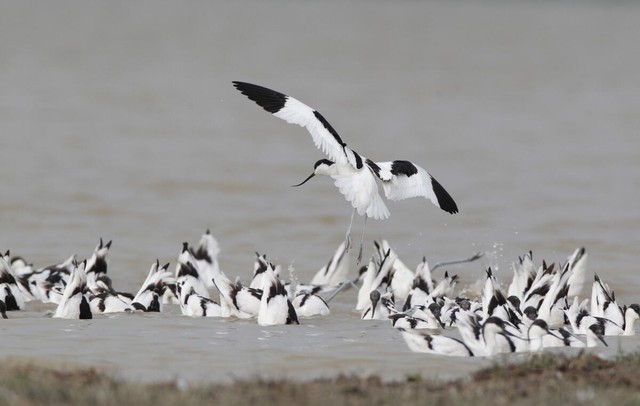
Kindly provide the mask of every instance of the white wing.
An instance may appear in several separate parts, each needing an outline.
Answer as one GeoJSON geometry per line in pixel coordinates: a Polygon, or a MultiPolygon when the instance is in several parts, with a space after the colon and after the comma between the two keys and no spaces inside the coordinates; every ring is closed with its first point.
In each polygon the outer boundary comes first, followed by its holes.
{"type": "Polygon", "coordinates": [[[379,220],[385,219],[389,217],[389,212],[384,202],[378,192],[378,187],[375,178],[368,169],[364,168],[363,169],[354,171],[349,174],[331,176],[335,179],[334,184],[344,196],[346,200],[350,202],[353,208],[357,209],[358,213],[379,220]]]}
{"type": "Polygon", "coordinates": [[[454,200],[442,186],[424,169],[408,161],[397,161],[374,163],[368,160],[367,163],[372,170],[383,182],[383,187],[387,198],[394,201],[421,196],[431,200],[433,204],[446,211],[452,214],[458,212],[457,206],[454,200]]]}
{"type": "Polygon", "coordinates": [[[336,163],[345,165],[349,163],[358,169],[362,167],[362,159],[358,154],[349,149],[326,119],[318,112],[294,98],[264,87],[243,82],[233,81],[234,85],[240,92],[275,116],[292,124],[296,124],[306,128],[311,135],[315,145],[336,163]]]}

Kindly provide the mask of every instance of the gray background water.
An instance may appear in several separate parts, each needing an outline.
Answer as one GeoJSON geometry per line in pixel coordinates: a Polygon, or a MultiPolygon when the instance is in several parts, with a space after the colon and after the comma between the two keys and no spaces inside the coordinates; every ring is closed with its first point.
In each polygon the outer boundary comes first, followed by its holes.
{"type": "MultiPolygon", "coordinates": [[[[174,263],[183,241],[195,242],[208,227],[221,243],[220,263],[227,274],[249,280],[255,250],[286,266],[292,262],[301,281],[310,278],[329,258],[342,239],[349,220],[350,208],[328,179],[316,179],[298,190],[288,187],[304,178],[321,155],[304,130],[271,117],[231,87],[231,80],[251,81],[287,93],[320,110],[352,148],[374,160],[409,159],[425,167],[446,187],[459,204],[460,214],[451,216],[418,199],[388,204],[393,216],[385,222],[369,221],[365,254],[371,254],[371,240],[386,238],[411,268],[425,255],[432,263],[488,250],[484,262],[455,269],[465,286],[480,279],[487,264],[498,268],[499,279],[511,278],[510,263],[529,249],[536,260],[561,261],[580,245],[588,248],[590,272],[598,272],[615,290],[622,303],[638,302],[637,252],[639,244],[640,129],[640,5],[633,2],[395,2],[291,2],[66,1],[60,2],[3,2],[0,7],[0,248],[25,257],[37,267],[59,262],[75,252],[81,258],[89,256],[100,237],[114,240],[108,269],[118,289],[136,291],[155,258],[174,263]]],[[[52,306],[34,305],[1,324],[0,354],[28,355],[110,367],[127,378],[224,380],[255,375],[310,376],[346,371],[402,376],[412,371],[453,377],[479,363],[411,355],[400,337],[384,323],[357,322],[354,291],[335,301],[332,317],[305,321],[301,327],[261,328],[252,323],[182,318],[174,308],[164,315],[122,315],[85,322],[46,319],[41,315],[52,306]]],[[[621,342],[624,348],[638,347],[633,339],[621,342]]],[[[363,219],[357,219],[353,235],[358,236],[363,219]]]]}

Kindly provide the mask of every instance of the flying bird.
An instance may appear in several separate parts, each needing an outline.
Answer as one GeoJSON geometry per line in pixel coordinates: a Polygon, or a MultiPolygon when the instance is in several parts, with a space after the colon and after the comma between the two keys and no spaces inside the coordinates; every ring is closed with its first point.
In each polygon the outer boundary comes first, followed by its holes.
{"type": "Polygon", "coordinates": [[[379,193],[377,180],[381,181],[386,198],[395,201],[422,196],[446,212],[453,214],[458,212],[458,207],[453,199],[437,180],[421,167],[409,161],[403,160],[376,162],[366,158],[349,148],[329,122],[317,111],[294,98],[264,87],[244,82],[234,81],[233,85],[243,94],[273,115],[290,123],[299,125],[307,129],[317,147],[327,155],[329,159],[321,159],[315,163],[313,172],[307,179],[295,186],[300,186],[316,175],[324,175],[332,177],[336,186],[353,208],[351,219],[345,238],[346,244],[350,246],[350,234],[355,212],[365,217],[358,259],[359,264],[362,254],[362,244],[367,217],[382,220],[389,217],[390,213],[379,193]]]}

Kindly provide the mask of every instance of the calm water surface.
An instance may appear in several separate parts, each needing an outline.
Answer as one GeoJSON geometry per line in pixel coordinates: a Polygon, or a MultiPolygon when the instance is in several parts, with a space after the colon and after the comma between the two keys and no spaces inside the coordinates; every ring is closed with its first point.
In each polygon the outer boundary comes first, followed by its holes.
{"type": "MultiPolygon", "coordinates": [[[[465,286],[478,281],[489,264],[505,282],[511,275],[511,262],[530,249],[537,261],[562,262],[577,246],[587,247],[590,271],[599,273],[615,290],[621,303],[639,302],[638,249],[640,242],[640,140],[640,57],[636,46],[640,33],[640,7],[634,3],[576,4],[481,2],[265,2],[8,2],[0,5],[0,188],[0,247],[43,267],[71,256],[88,257],[100,238],[113,240],[108,269],[117,288],[136,292],[155,258],[174,263],[183,241],[195,242],[209,228],[221,243],[220,263],[227,274],[249,280],[255,250],[286,267],[293,263],[298,279],[308,280],[330,257],[344,235],[351,209],[328,179],[315,179],[298,190],[289,187],[311,173],[313,162],[323,157],[304,130],[269,116],[230,86],[233,79],[255,82],[289,94],[320,110],[352,148],[374,160],[409,159],[428,169],[454,196],[462,212],[452,217],[419,199],[388,204],[393,216],[386,222],[368,222],[366,255],[371,254],[372,240],[387,238],[405,263],[414,267],[425,254],[432,263],[487,250],[483,262],[454,269],[465,286]]],[[[0,355],[19,355],[108,367],[118,376],[141,380],[174,379],[227,381],[241,376],[312,377],[343,372],[378,373],[393,379],[410,373],[446,377],[459,376],[490,361],[421,356],[410,353],[399,335],[384,322],[361,322],[354,310],[356,293],[351,290],[333,302],[331,317],[303,320],[301,327],[262,327],[250,322],[183,318],[176,307],[161,315],[118,315],[86,321],[53,320],[45,316],[51,305],[32,304],[2,323],[0,355]]],[[[638,347],[637,339],[610,339],[609,353],[638,347]]]]}

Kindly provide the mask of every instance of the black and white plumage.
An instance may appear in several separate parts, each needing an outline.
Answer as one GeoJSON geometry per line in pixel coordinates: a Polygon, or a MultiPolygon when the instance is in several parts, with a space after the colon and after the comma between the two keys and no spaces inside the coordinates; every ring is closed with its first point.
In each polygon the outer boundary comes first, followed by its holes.
{"type": "Polygon", "coordinates": [[[625,321],[625,316],[622,308],[616,301],[614,291],[596,274],[594,274],[594,281],[592,286],[591,305],[591,315],[595,317],[602,317],[610,320],[620,326],[623,326],[625,321]]]}
{"type": "Polygon", "coordinates": [[[446,297],[453,297],[454,289],[459,279],[458,275],[450,275],[446,270],[443,279],[439,281],[432,291],[429,295],[430,298],[435,299],[446,297]]]}
{"type": "Polygon", "coordinates": [[[129,312],[135,310],[131,306],[133,295],[129,293],[116,291],[113,287],[111,278],[107,274],[107,263],[106,256],[109,252],[112,242],[111,240],[105,244],[101,238],[92,255],[86,262],[85,274],[87,278],[88,298],[92,313],[96,314],[105,313],[129,312]]]}
{"type": "Polygon", "coordinates": [[[533,254],[531,250],[522,257],[518,257],[518,264],[512,264],[514,275],[508,289],[508,296],[516,296],[523,304],[525,300],[525,295],[530,288],[537,274],[536,268],[533,263],[533,254]]]}
{"type": "Polygon", "coordinates": [[[220,317],[224,315],[221,306],[210,298],[208,290],[200,275],[198,265],[189,248],[188,243],[184,242],[182,250],[178,258],[178,262],[176,268],[176,292],[180,303],[182,314],[188,316],[202,316],[220,317]]]}
{"type": "Polygon", "coordinates": [[[7,310],[11,311],[15,310],[19,310],[24,307],[24,302],[25,302],[23,294],[13,274],[9,261],[9,251],[4,256],[0,254],[0,300],[4,301],[7,310]]]}
{"type": "Polygon", "coordinates": [[[221,313],[222,317],[236,317],[245,319],[258,316],[260,309],[262,295],[263,293],[261,289],[247,287],[242,285],[238,279],[234,282],[229,279],[221,269],[217,268],[214,273],[213,278],[213,282],[220,294],[221,313]]]}
{"type": "Polygon", "coordinates": [[[427,321],[422,319],[411,316],[405,313],[395,313],[388,316],[392,321],[392,326],[397,329],[412,330],[421,330],[428,329],[432,330],[434,329],[431,324],[427,321]]]}
{"type": "Polygon", "coordinates": [[[34,272],[32,265],[27,263],[22,257],[16,256],[9,258],[9,251],[4,257],[5,261],[8,263],[11,270],[11,273],[14,277],[18,287],[22,294],[24,302],[28,302],[37,299],[35,295],[35,285],[33,285],[29,282],[29,278],[34,272]]]}
{"type": "Polygon", "coordinates": [[[567,294],[568,297],[579,296],[582,292],[585,283],[587,262],[588,255],[585,248],[581,246],[581,248],[576,249],[572,255],[568,257],[569,268],[571,271],[571,275],[568,281],[569,288],[567,294]]]}
{"type": "MultiPolygon", "coordinates": [[[[442,301],[441,312],[441,321],[445,327],[448,326],[452,326],[456,321],[456,313],[460,311],[462,307],[455,300],[444,297],[442,301]]],[[[470,301],[465,298],[460,298],[462,304],[463,302],[465,307],[467,309],[471,308],[470,307],[470,301]]]]}
{"type": "Polygon", "coordinates": [[[625,322],[623,327],[624,331],[623,335],[628,336],[635,335],[635,323],[640,317],[640,304],[635,303],[624,309],[625,318],[625,322]]]}
{"type": "Polygon", "coordinates": [[[135,296],[133,300],[132,305],[135,309],[147,312],[161,312],[163,305],[163,294],[170,284],[175,284],[175,279],[170,271],[168,271],[169,263],[161,267],[157,259],[152,265],[147,277],[143,283],[140,289],[135,296]]]}
{"type": "Polygon", "coordinates": [[[594,319],[589,313],[587,308],[588,298],[579,303],[579,299],[576,295],[573,300],[573,302],[570,307],[564,311],[570,324],[574,334],[586,334],[587,329],[589,325],[593,324],[594,319]]]}
{"type": "MultiPolygon", "coordinates": [[[[316,295],[328,293],[329,295],[325,303],[330,302],[335,296],[348,287],[356,287],[356,281],[348,279],[349,265],[346,253],[346,242],[342,241],[327,264],[317,271],[311,280],[308,284],[299,284],[296,278],[292,278],[291,283],[285,285],[285,288],[289,291],[289,295],[294,299],[302,293],[316,295]]],[[[294,269],[289,267],[290,272],[294,269]]],[[[319,304],[318,311],[322,306],[319,304]]]]}
{"type": "Polygon", "coordinates": [[[1,300],[0,301],[0,315],[3,319],[7,319],[8,317],[6,313],[7,312],[7,308],[5,302],[1,300]]]}
{"type": "Polygon", "coordinates": [[[482,333],[488,355],[494,355],[500,353],[519,352],[528,351],[529,347],[528,341],[524,338],[514,334],[517,330],[507,322],[497,317],[492,316],[484,321],[482,328],[482,333]]]}
{"type": "Polygon", "coordinates": [[[456,315],[457,321],[456,325],[464,343],[467,345],[476,356],[491,356],[496,354],[503,353],[527,351],[529,346],[525,337],[519,337],[517,328],[497,317],[490,317],[481,323],[480,318],[472,312],[464,310],[459,310],[456,315]]]}
{"type": "Polygon", "coordinates": [[[111,248],[112,241],[108,241],[105,245],[101,238],[92,255],[86,262],[86,267],[85,272],[87,276],[87,286],[92,293],[96,294],[104,292],[104,286],[98,281],[101,277],[106,275],[107,271],[107,265],[106,256],[111,248]]]}
{"type": "Polygon", "coordinates": [[[118,292],[113,288],[111,278],[105,274],[96,275],[92,273],[87,275],[87,287],[89,287],[89,281],[92,281],[93,290],[89,289],[88,297],[93,313],[112,313],[130,311],[134,310],[132,303],[134,295],[126,292],[118,292]]]}
{"type": "Polygon", "coordinates": [[[388,285],[392,277],[392,267],[397,255],[389,249],[385,252],[376,248],[376,254],[370,261],[365,271],[361,276],[361,285],[358,294],[356,306],[356,310],[364,310],[371,305],[371,294],[373,290],[380,289],[386,290],[383,285],[388,285]]]}
{"type": "Polygon", "coordinates": [[[222,308],[218,303],[208,297],[202,296],[196,293],[192,286],[189,291],[187,291],[181,287],[181,282],[177,283],[182,314],[191,317],[222,317],[222,308]]]}
{"type": "Polygon", "coordinates": [[[120,298],[117,293],[108,290],[104,290],[99,293],[88,293],[89,303],[93,314],[107,313],[130,312],[134,310],[134,307],[120,298]]]}
{"type": "Polygon", "coordinates": [[[260,255],[260,254],[256,252],[256,259],[254,263],[254,269],[253,273],[252,280],[249,286],[250,288],[261,289],[267,280],[268,279],[267,270],[271,269],[275,272],[276,276],[279,276],[281,270],[280,266],[270,263],[267,259],[265,254],[260,255]]]}
{"type": "Polygon", "coordinates": [[[441,317],[442,313],[441,314],[442,309],[441,306],[434,302],[429,303],[431,304],[425,305],[418,305],[413,307],[405,312],[412,317],[423,321],[423,323],[420,323],[420,327],[413,327],[418,328],[437,329],[446,327],[442,321],[441,317]]]}
{"type": "Polygon", "coordinates": [[[71,319],[92,319],[92,314],[91,309],[88,301],[84,294],[87,287],[87,279],[85,271],[86,261],[81,262],[83,263],[78,264],[69,277],[69,281],[65,288],[60,302],[53,317],[71,319]]]}
{"type": "MultiPolygon", "coordinates": [[[[384,193],[387,199],[396,201],[421,196],[426,198],[443,210],[452,214],[458,212],[457,204],[445,189],[426,170],[411,162],[403,160],[383,162],[375,162],[362,156],[348,147],[328,121],[317,111],[294,98],[264,87],[234,80],[233,85],[243,94],[273,115],[290,123],[300,125],[308,130],[316,146],[330,158],[317,161],[314,167],[314,171],[302,184],[315,175],[324,175],[333,177],[335,185],[358,214],[376,219],[385,219],[389,217],[389,212],[378,191],[377,179],[382,181],[384,193]]],[[[351,223],[347,232],[347,244],[351,227],[351,223]]]]}
{"type": "Polygon", "coordinates": [[[432,279],[430,269],[425,256],[422,261],[417,267],[411,287],[404,304],[403,310],[407,310],[415,305],[420,305],[426,303],[429,298],[430,293],[434,290],[434,283],[432,279]]]}
{"type": "Polygon", "coordinates": [[[382,299],[385,294],[387,298],[392,298],[392,293],[388,292],[382,295],[378,289],[375,289],[370,292],[370,304],[363,311],[361,315],[361,319],[366,320],[383,320],[388,318],[391,313],[388,306],[386,306],[382,299]]]}
{"type": "Polygon", "coordinates": [[[521,301],[521,307],[525,308],[532,306],[539,309],[545,298],[552,288],[554,276],[556,273],[554,262],[548,266],[544,260],[541,267],[539,267],[534,278],[529,287],[523,295],[523,299],[521,301]]]}
{"type": "Polygon", "coordinates": [[[330,309],[326,301],[316,294],[306,291],[300,291],[295,297],[292,302],[297,315],[300,317],[325,316],[330,314],[330,309]]]}
{"type": "Polygon", "coordinates": [[[238,312],[234,314],[237,317],[243,318],[250,317],[258,317],[260,311],[261,301],[263,294],[262,289],[252,288],[244,286],[242,284],[238,279],[233,283],[228,284],[230,291],[225,297],[230,297],[233,308],[238,312]]]}
{"type": "Polygon", "coordinates": [[[329,262],[319,270],[316,273],[310,282],[311,285],[326,286],[336,286],[346,281],[349,270],[349,264],[346,258],[346,243],[342,242],[338,247],[329,262]]]}
{"type": "Polygon", "coordinates": [[[186,292],[190,292],[192,288],[199,295],[205,297],[209,297],[209,293],[207,288],[201,277],[198,265],[189,248],[187,242],[184,242],[181,252],[178,257],[175,274],[176,282],[186,292]]]}
{"type": "Polygon", "coordinates": [[[196,248],[189,248],[189,249],[198,266],[200,277],[207,288],[213,288],[214,286],[212,280],[214,272],[219,268],[217,257],[220,251],[219,244],[208,229],[201,237],[196,248]]]}
{"type": "Polygon", "coordinates": [[[36,298],[40,300],[44,303],[52,303],[59,304],[62,298],[62,294],[67,284],[71,273],[75,268],[76,256],[72,255],[61,263],[40,268],[35,271],[29,276],[28,281],[32,288],[31,290],[36,298]]]}
{"type": "Polygon", "coordinates": [[[538,317],[543,319],[552,327],[558,327],[563,325],[565,320],[564,311],[568,306],[567,299],[567,293],[569,290],[568,282],[571,277],[573,272],[570,268],[570,264],[567,262],[560,271],[555,272],[552,276],[548,291],[543,300],[538,308],[538,317]]]}
{"type": "Polygon", "coordinates": [[[436,334],[432,334],[422,331],[410,329],[398,328],[410,350],[414,352],[428,353],[451,356],[474,356],[472,350],[462,341],[452,337],[436,334]]]}
{"type": "Polygon", "coordinates": [[[523,310],[523,316],[521,320],[524,326],[527,327],[531,326],[531,325],[534,321],[538,319],[538,312],[536,308],[532,306],[529,306],[523,310]]]}
{"type": "Polygon", "coordinates": [[[579,303],[578,301],[578,297],[574,297],[574,300],[572,304],[565,312],[574,334],[587,334],[592,325],[597,324],[602,327],[602,335],[611,336],[623,335],[625,332],[624,327],[624,323],[618,324],[609,319],[602,317],[591,315],[587,309],[588,298],[579,303]]]}
{"type": "Polygon", "coordinates": [[[586,347],[595,347],[598,345],[598,341],[602,342],[606,346],[608,346],[607,342],[604,340],[605,332],[605,327],[600,323],[594,323],[587,328],[586,335],[586,347]]]}
{"type": "Polygon", "coordinates": [[[415,277],[415,273],[408,268],[399,258],[387,240],[382,240],[381,245],[374,241],[374,244],[378,252],[378,257],[383,257],[388,252],[389,257],[393,258],[393,262],[390,264],[391,268],[389,272],[390,279],[388,282],[395,301],[399,304],[404,304],[411,291],[413,281],[415,277]]]}
{"type": "Polygon", "coordinates": [[[258,317],[257,321],[259,325],[264,325],[299,324],[296,311],[293,305],[288,298],[287,292],[283,285],[277,277],[272,267],[270,265],[265,272],[265,282],[263,289],[258,317]]]}
{"type": "Polygon", "coordinates": [[[529,342],[529,351],[535,352],[540,351],[545,348],[554,347],[568,347],[581,348],[585,347],[585,343],[580,340],[574,335],[565,329],[561,328],[556,330],[550,329],[547,323],[542,319],[537,319],[532,322],[527,331],[527,335],[529,342]]]}

